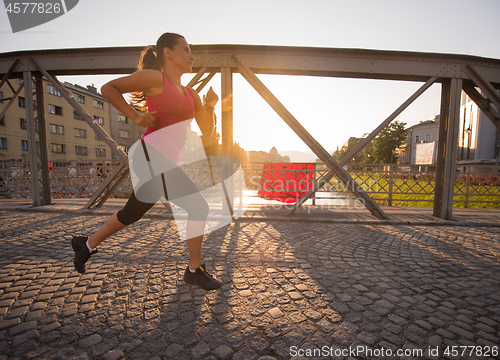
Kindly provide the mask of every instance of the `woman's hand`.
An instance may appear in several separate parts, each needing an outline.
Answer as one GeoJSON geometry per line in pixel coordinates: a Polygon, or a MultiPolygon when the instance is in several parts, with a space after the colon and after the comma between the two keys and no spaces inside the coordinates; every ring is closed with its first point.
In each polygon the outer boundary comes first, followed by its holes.
{"type": "Polygon", "coordinates": [[[152,112],[141,113],[143,114],[138,114],[138,118],[137,116],[136,119],[132,119],[136,124],[143,127],[147,127],[151,125],[155,122],[155,119],[153,115],[154,115],[158,114],[156,110],[152,112]]]}
{"type": "Polygon", "coordinates": [[[213,109],[217,103],[219,99],[217,94],[214,91],[212,87],[211,86],[207,93],[205,99],[205,105],[213,109]]]}

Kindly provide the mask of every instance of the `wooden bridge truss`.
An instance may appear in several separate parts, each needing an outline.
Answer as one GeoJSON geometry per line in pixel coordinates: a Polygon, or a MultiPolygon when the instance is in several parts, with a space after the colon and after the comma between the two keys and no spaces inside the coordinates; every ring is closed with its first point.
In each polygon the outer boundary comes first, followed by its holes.
{"type": "MultiPolygon", "coordinates": [[[[348,49],[240,45],[192,45],[192,52],[196,58],[193,69],[195,75],[188,85],[200,92],[216,73],[221,73],[222,120],[221,118],[223,155],[231,155],[233,140],[233,113],[232,109],[233,73],[240,73],[330,170],[315,184],[313,189],[296,203],[293,213],[316,190],[334,176],[347,185],[354,181],[343,167],[351,157],[369,143],[385,127],[434,83],[442,84],[436,180],[434,203],[434,216],[451,220],[458,139],[461,91],[463,90],[500,130],[500,96],[497,91],[500,87],[500,60],[464,55],[348,49]],[[259,79],[255,74],[273,74],[396,80],[423,82],[422,86],[386,119],[349,154],[338,163],[325,149],[285,107],[259,79]]],[[[36,100],[36,110],[33,104],[33,91],[26,91],[26,117],[28,132],[30,171],[32,178],[33,206],[50,204],[49,170],[45,128],[42,76],[46,77],[87,123],[95,130],[118,157],[120,163],[85,206],[101,206],[128,174],[127,156],[116,143],[90,116],[55,77],[59,75],[124,74],[134,72],[142,47],[120,47],[25,51],[0,54],[0,88],[4,85],[9,86],[14,94],[0,113],[1,119],[25,85],[34,78],[36,100]],[[35,118],[39,124],[41,176],[38,175],[35,139],[35,118]],[[10,82],[11,78],[22,78],[25,82],[15,89],[10,82]]],[[[367,193],[355,187],[354,194],[376,218],[384,219],[388,217],[367,193]]]]}

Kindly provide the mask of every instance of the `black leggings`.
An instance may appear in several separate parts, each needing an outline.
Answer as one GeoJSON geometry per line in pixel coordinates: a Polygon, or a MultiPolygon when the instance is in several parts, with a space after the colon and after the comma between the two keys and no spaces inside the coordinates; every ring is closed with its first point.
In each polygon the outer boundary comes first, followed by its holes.
{"type": "MultiPolygon", "coordinates": [[[[187,211],[188,215],[188,221],[206,221],[209,213],[209,207],[205,199],[196,186],[182,169],[178,168],[169,171],[169,183],[175,185],[175,189],[176,198],[169,201],[187,211]]],[[[139,220],[150,208],[154,206],[156,202],[142,202],[136,198],[135,192],[132,192],[131,196],[128,200],[123,209],[117,213],[117,218],[123,225],[129,225],[139,220]]],[[[156,192],[154,197],[158,201],[163,195],[168,201],[167,191],[165,186],[155,186],[154,189],[148,189],[149,194],[156,192]]]]}

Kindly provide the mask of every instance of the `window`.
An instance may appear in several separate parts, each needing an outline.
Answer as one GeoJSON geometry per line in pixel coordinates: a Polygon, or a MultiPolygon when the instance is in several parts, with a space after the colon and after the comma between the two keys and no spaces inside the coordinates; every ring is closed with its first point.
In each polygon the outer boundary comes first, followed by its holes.
{"type": "Polygon", "coordinates": [[[129,148],[129,147],[124,145],[120,145],[119,148],[127,154],[128,154],[129,148]]]}
{"type": "Polygon", "coordinates": [[[56,144],[52,143],[51,146],[53,154],[54,153],[65,153],[65,145],[63,144],[56,144]]]}
{"type": "Polygon", "coordinates": [[[49,104],[48,107],[48,112],[51,114],[59,115],[62,116],[62,107],[57,106],[49,104]]]}
{"type": "Polygon", "coordinates": [[[420,142],[420,137],[421,136],[417,135],[415,137],[415,142],[418,143],[420,142]]]}
{"type": "Polygon", "coordinates": [[[103,149],[96,148],[96,156],[106,156],[106,151],[107,150],[103,149]]]}
{"type": "Polygon", "coordinates": [[[28,150],[28,141],[26,140],[22,140],[22,150],[28,150]]]}
{"type": "Polygon", "coordinates": [[[75,128],[75,137],[87,138],[86,137],[86,130],[82,129],[79,129],[75,128]]]}
{"type": "Polygon", "coordinates": [[[0,138],[0,149],[7,149],[7,139],[5,138],[0,138]]]}
{"type": "Polygon", "coordinates": [[[76,154],[79,155],[87,155],[87,147],[80,146],[76,146],[76,154]]]}
{"type": "Polygon", "coordinates": [[[104,119],[103,117],[95,116],[94,117],[94,123],[96,123],[100,125],[104,125],[104,119]]]}
{"type": "Polygon", "coordinates": [[[101,101],[94,99],[93,100],[93,106],[100,109],[103,109],[104,103],[101,101]]]}
{"type": "Polygon", "coordinates": [[[47,93],[50,94],[60,97],[61,97],[61,93],[52,85],[51,84],[47,84],[47,93]]]}
{"type": "Polygon", "coordinates": [[[102,140],[102,139],[98,133],[96,131],[95,133],[95,140],[102,140]]]}
{"type": "Polygon", "coordinates": [[[129,138],[129,132],[127,131],[120,130],[119,133],[119,137],[124,138],[129,138]]]}
{"type": "MultiPolygon", "coordinates": [[[[23,84],[24,80],[20,78],[17,79],[17,84],[19,85],[23,84]]],[[[33,89],[34,87],[34,83],[32,79],[31,84],[33,89]]]]}
{"type": "Polygon", "coordinates": [[[1,126],[5,126],[5,119],[3,116],[0,120],[0,124],[1,126]]]}
{"type": "Polygon", "coordinates": [[[431,142],[432,140],[432,134],[425,134],[425,142],[431,142]]]}
{"type": "Polygon", "coordinates": [[[52,124],[50,124],[50,133],[57,134],[64,134],[64,126],[52,124]]]}
{"type": "Polygon", "coordinates": [[[84,104],[85,102],[85,96],[80,94],[74,93],[73,94],[73,98],[79,103],[84,104]]]}
{"type": "Polygon", "coordinates": [[[20,128],[23,129],[27,129],[27,124],[26,119],[22,118],[20,118],[20,128]]]}
{"type": "Polygon", "coordinates": [[[73,113],[73,118],[77,120],[84,120],[77,111],[74,110],[73,113]]]}
{"type": "Polygon", "coordinates": [[[4,99],[3,98],[3,92],[0,91],[0,100],[4,99]]]}
{"type": "Polygon", "coordinates": [[[19,107],[24,108],[25,108],[25,99],[24,97],[20,97],[19,95],[18,99],[18,103],[19,107]]]}
{"type": "Polygon", "coordinates": [[[124,123],[127,124],[128,122],[128,118],[125,116],[121,114],[118,114],[118,120],[120,123],[124,123]]]}

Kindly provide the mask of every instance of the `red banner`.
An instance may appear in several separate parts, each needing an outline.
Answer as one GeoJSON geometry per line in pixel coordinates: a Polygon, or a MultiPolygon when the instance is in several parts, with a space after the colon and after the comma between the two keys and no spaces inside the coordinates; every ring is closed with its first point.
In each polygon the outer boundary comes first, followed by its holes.
{"type": "Polygon", "coordinates": [[[314,176],[314,163],[284,163],[280,164],[270,163],[264,163],[261,184],[261,188],[258,193],[259,197],[268,200],[275,200],[286,203],[295,203],[298,199],[304,195],[312,188],[314,176]]]}

